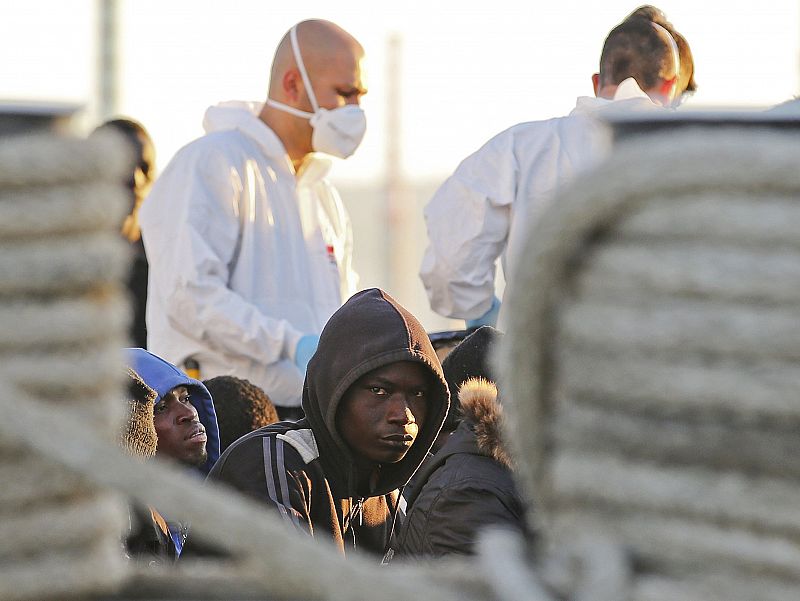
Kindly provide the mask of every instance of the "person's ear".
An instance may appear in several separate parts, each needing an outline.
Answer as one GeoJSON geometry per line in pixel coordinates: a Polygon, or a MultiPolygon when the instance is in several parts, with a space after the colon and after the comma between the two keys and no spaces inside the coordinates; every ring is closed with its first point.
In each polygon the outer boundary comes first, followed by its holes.
{"type": "Polygon", "coordinates": [[[591,76],[593,88],[595,96],[596,97],[598,96],[599,86],[599,73],[596,73],[591,76]]]}
{"type": "Polygon", "coordinates": [[[677,75],[670,79],[663,81],[660,87],[659,92],[662,97],[666,99],[665,106],[670,106],[677,95],[677,89],[678,77],[677,75]]]}
{"type": "Polygon", "coordinates": [[[284,74],[282,80],[282,88],[287,100],[297,102],[300,96],[301,75],[297,69],[288,69],[284,74]]]}

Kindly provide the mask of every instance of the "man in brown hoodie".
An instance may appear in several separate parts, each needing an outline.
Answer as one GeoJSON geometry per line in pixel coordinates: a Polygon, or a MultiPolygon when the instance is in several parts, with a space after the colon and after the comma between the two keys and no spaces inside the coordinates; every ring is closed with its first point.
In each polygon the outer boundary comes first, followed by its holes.
{"type": "Polygon", "coordinates": [[[382,290],[370,289],[355,294],[331,317],[322,332],[318,349],[309,362],[301,401],[306,417],[296,422],[282,422],[261,428],[232,444],[208,475],[268,504],[289,524],[313,536],[332,540],[343,553],[352,547],[382,555],[387,546],[397,499],[397,487],[404,485],[419,466],[439,432],[448,409],[449,397],[441,366],[428,337],[416,318],[382,290]]]}

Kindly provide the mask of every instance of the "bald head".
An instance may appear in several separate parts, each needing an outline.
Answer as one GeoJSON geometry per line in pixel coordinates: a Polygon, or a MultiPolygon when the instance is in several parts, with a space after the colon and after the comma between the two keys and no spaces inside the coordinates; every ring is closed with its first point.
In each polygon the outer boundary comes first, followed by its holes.
{"type": "MultiPolygon", "coordinates": [[[[321,20],[305,20],[295,26],[300,53],[309,77],[313,81],[331,65],[331,61],[354,64],[361,60],[365,54],[363,48],[355,38],[339,26],[329,21],[321,20]]],[[[293,52],[290,34],[288,31],[281,40],[276,50],[271,71],[269,90],[270,97],[275,98],[279,95],[283,77],[287,70],[298,68],[293,52]]]]}
{"type": "Polygon", "coordinates": [[[367,91],[362,79],[363,48],[354,37],[335,24],[325,20],[309,20],[298,23],[282,38],[276,51],[271,72],[268,99],[261,111],[260,118],[281,140],[296,169],[315,148],[312,142],[313,128],[309,119],[320,109],[333,110],[350,105],[359,105],[361,98],[367,91]]]}

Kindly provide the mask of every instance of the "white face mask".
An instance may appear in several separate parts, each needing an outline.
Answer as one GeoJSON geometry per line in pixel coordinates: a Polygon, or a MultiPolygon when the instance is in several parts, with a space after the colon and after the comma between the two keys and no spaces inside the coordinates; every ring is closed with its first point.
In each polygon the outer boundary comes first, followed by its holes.
{"type": "Polygon", "coordinates": [[[366,119],[364,111],[359,106],[350,104],[332,109],[321,108],[318,104],[300,53],[295,26],[290,32],[293,53],[314,111],[313,113],[303,111],[268,98],[267,104],[296,116],[309,119],[313,129],[312,138],[312,147],[314,151],[326,153],[341,158],[346,158],[353,154],[362,140],[366,130],[366,119]]]}

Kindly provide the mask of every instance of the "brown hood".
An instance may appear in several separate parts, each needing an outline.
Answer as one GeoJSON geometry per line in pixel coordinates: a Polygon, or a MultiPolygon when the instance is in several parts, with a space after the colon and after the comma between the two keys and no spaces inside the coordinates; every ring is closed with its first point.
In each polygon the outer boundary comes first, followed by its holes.
{"type": "Polygon", "coordinates": [[[482,378],[473,378],[466,381],[460,388],[459,397],[463,418],[468,421],[475,434],[478,450],[483,454],[494,459],[507,467],[511,468],[511,459],[502,442],[502,429],[503,415],[502,406],[499,401],[496,385],[482,378]]]}
{"type": "Polygon", "coordinates": [[[154,404],[158,394],[153,389],[146,385],[137,372],[129,368],[125,370],[128,378],[128,398],[126,399],[128,407],[126,417],[119,434],[120,445],[132,455],[147,459],[155,456],[157,444],[157,436],[154,424],[154,404]]]}
{"type": "Polygon", "coordinates": [[[383,290],[368,289],[354,295],[330,318],[321,334],[318,349],[309,363],[303,393],[302,405],[320,450],[320,457],[337,493],[342,496],[372,496],[384,494],[406,483],[422,462],[441,428],[449,405],[449,394],[439,360],[425,331],[417,319],[383,290]],[[355,491],[356,471],[351,452],[336,428],[336,413],[343,395],[361,376],[373,370],[398,361],[416,361],[430,370],[436,385],[431,397],[427,417],[412,447],[400,462],[382,466],[376,487],[369,491],[355,491]]]}

